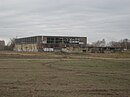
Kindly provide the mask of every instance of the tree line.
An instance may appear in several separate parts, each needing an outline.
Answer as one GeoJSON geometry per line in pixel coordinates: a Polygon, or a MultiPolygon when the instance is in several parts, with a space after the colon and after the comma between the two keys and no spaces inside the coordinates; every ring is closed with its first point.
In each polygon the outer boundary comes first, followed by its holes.
{"type": "Polygon", "coordinates": [[[98,40],[98,41],[91,43],[93,44],[88,44],[88,46],[99,47],[119,47],[125,49],[125,50],[130,49],[130,40],[128,39],[123,39],[119,41],[111,41],[108,43],[106,43],[105,39],[101,39],[103,40],[98,40]]]}

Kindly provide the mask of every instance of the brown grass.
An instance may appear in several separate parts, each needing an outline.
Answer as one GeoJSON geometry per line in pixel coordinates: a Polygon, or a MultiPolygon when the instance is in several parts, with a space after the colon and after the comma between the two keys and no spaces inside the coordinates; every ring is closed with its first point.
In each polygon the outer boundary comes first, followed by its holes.
{"type": "Polygon", "coordinates": [[[65,60],[60,59],[58,60],[37,60],[33,59],[25,60],[27,59],[16,60],[18,59],[14,60],[10,59],[8,60],[2,59],[4,60],[0,60],[0,97],[129,97],[130,93],[130,61],[112,60],[99,60],[95,59],[65,60]]]}

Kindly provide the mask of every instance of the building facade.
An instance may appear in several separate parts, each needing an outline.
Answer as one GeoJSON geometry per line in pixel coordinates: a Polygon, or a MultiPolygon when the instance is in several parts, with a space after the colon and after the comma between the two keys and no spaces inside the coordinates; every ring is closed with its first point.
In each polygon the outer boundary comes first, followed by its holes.
{"type": "Polygon", "coordinates": [[[28,37],[15,39],[15,46],[14,50],[17,51],[26,51],[31,52],[46,51],[60,51],[65,50],[63,51],[67,50],[65,51],[69,50],[68,51],[72,49],[73,51],[74,49],[77,50],[75,49],[85,48],[87,43],[87,37],[72,37],[68,36],[70,37],[66,36],[35,36],[31,37],[28,37]]]}
{"type": "Polygon", "coordinates": [[[5,46],[5,41],[4,40],[0,40],[0,50],[4,50],[5,46]]]}

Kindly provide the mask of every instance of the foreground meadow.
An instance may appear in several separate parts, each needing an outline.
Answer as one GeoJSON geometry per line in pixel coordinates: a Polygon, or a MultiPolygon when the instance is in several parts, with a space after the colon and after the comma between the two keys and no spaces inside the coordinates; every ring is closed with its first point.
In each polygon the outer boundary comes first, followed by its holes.
{"type": "Polygon", "coordinates": [[[114,60],[108,59],[110,60],[100,59],[69,59],[38,59],[25,59],[21,58],[23,59],[1,59],[0,62],[0,97],[130,97],[130,61],[128,60],[114,60]]]}

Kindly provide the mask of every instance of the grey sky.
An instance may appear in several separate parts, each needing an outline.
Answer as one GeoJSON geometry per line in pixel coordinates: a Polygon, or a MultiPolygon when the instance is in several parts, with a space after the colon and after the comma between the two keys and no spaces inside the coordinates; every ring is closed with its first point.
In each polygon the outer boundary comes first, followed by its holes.
{"type": "Polygon", "coordinates": [[[108,41],[113,40],[119,40],[123,38],[130,38],[130,0],[0,0],[0,40],[5,38],[6,42],[9,38],[18,37],[30,36],[39,35],[61,35],[82,36],[87,36],[89,42],[92,42],[97,40],[100,39],[100,40],[104,38],[108,41]]]}

